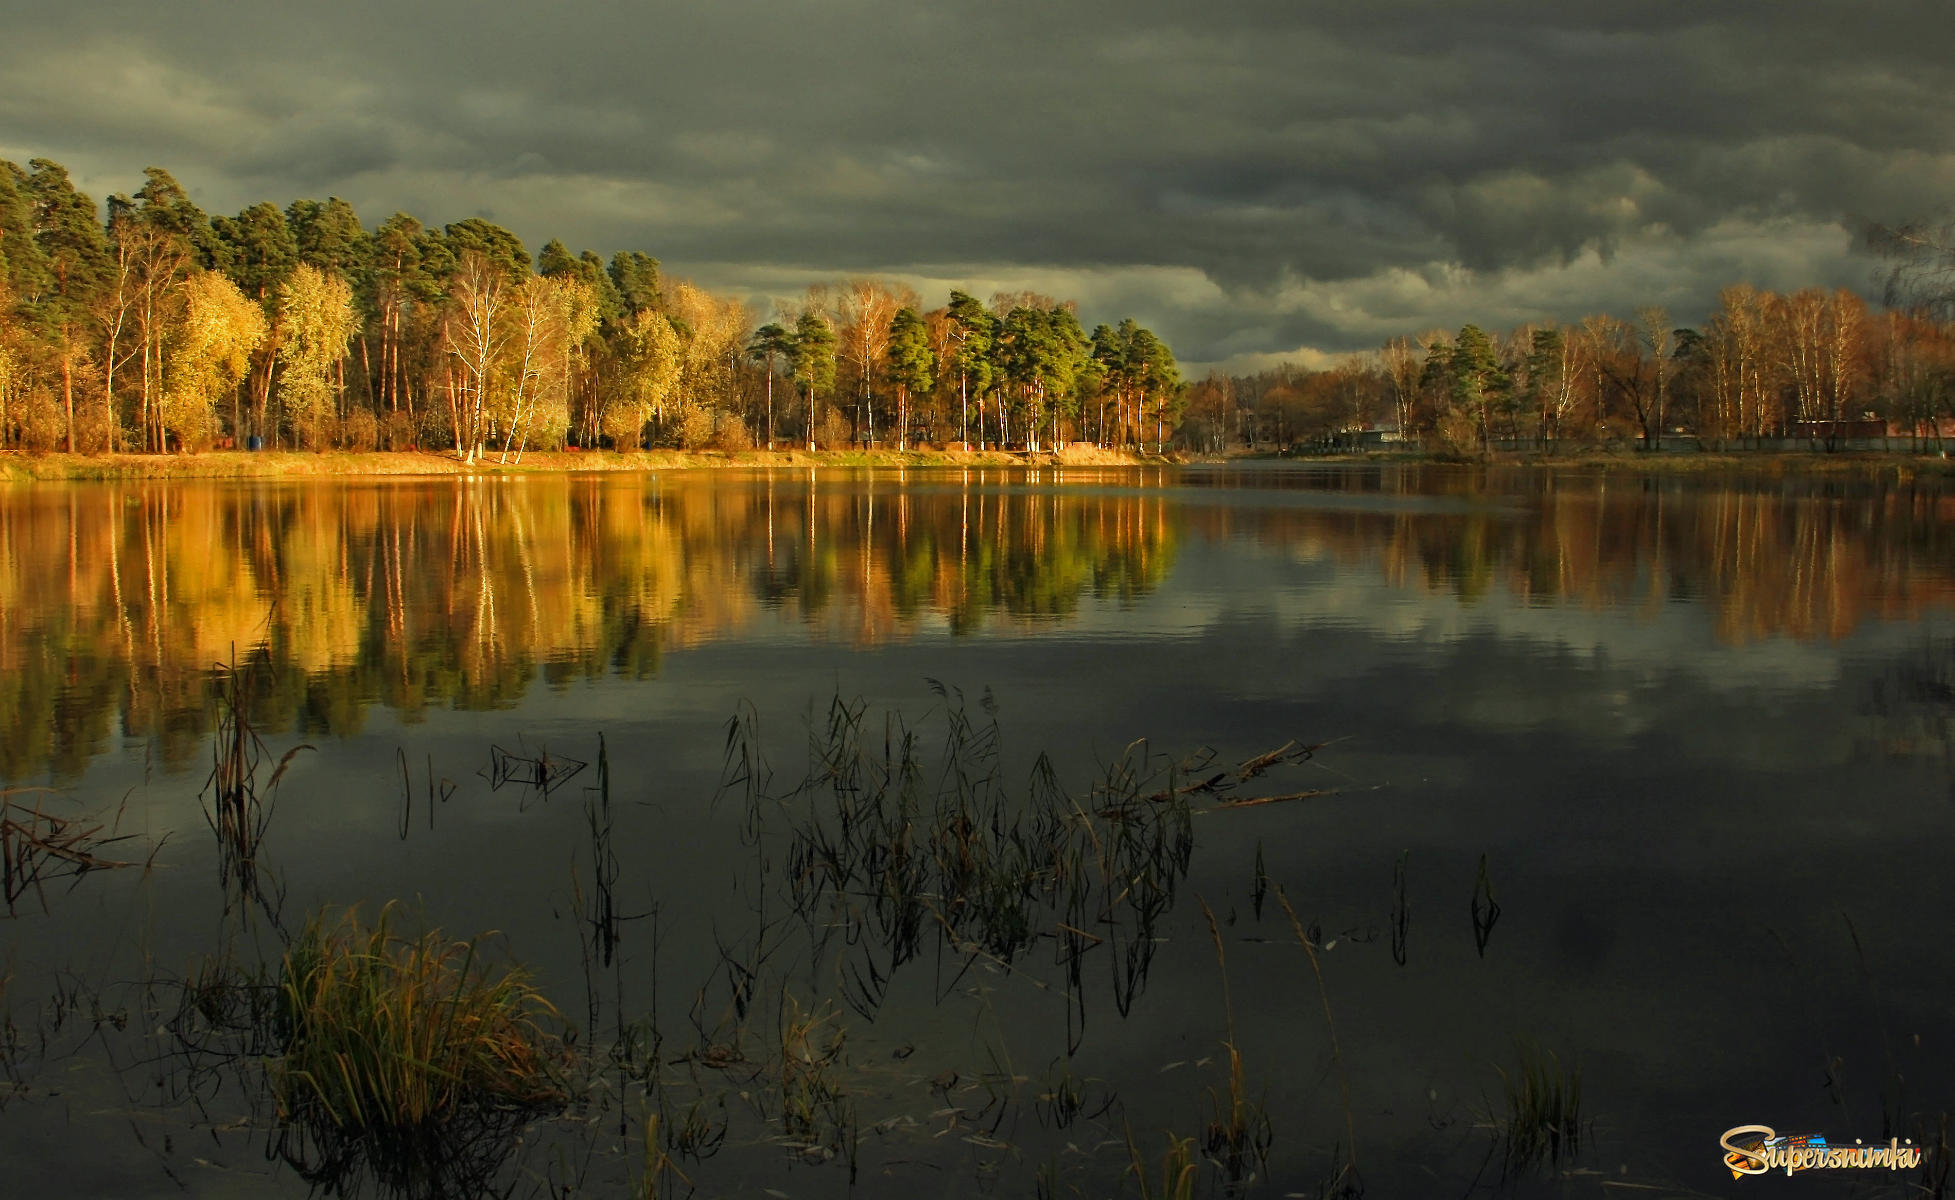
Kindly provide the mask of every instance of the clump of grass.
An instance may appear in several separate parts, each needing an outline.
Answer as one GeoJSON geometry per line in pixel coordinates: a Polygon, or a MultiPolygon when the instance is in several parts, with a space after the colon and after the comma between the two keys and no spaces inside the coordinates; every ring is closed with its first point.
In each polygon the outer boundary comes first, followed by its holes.
{"type": "Polygon", "coordinates": [[[1494,1120],[1497,1150],[1501,1154],[1503,1175],[1512,1178],[1543,1166],[1554,1170],[1578,1157],[1583,1135],[1581,1075],[1579,1065],[1564,1065],[1557,1055],[1525,1040],[1518,1045],[1518,1065],[1512,1072],[1498,1067],[1504,1090],[1504,1110],[1494,1120]]]}
{"type": "Polygon", "coordinates": [[[228,897],[234,884],[240,899],[259,901],[275,916],[278,905],[276,881],[259,877],[258,854],[269,826],[278,786],[295,757],[311,745],[295,746],[280,757],[261,793],[257,772],[269,753],[251,721],[259,676],[269,673],[268,659],[262,651],[248,662],[221,667],[217,679],[220,720],[212,745],[212,770],[200,799],[206,819],[217,840],[220,852],[220,881],[228,897]]]}
{"type": "Polygon", "coordinates": [[[806,1011],[792,995],[786,995],[781,1009],[779,1081],[784,1131],[791,1136],[817,1142],[827,1126],[840,1126],[838,1115],[842,1091],[835,1074],[847,1035],[832,1005],[806,1011]]]}
{"type": "Polygon", "coordinates": [[[1067,1058],[1056,1062],[1040,1082],[1040,1087],[1035,1097],[1037,1114],[1042,1125],[1050,1129],[1065,1130],[1081,1119],[1093,1119],[1103,1116],[1115,1105],[1116,1098],[1099,1079],[1080,1080],[1074,1072],[1072,1059],[1067,1058]]]}
{"type": "Polygon", "coordinates": [[[1151,1173],[1146,1158],[1129,1128],[1126,1136],[1129,1160],[1128,1170],[1137,1180],[1142,1200],[1193,1200],[1199,1178],[1199,1170],[1192,1137],[1176,1137],[1171,1132],[1167,1134],[1167,1145],[1161,1156],[1158,1173],[1151,1173]]]}
{"type": "Polygon", "coordinates": [[[1915,1191],[1926,1200],[1944,1200],[1955,1192],[1950,1185],[1951,1147],[1949,1133],[1949,1114],[1944,1111],[1937,1114],[1934,1125],[1927,1124],[1925,1120],[1916,1140],[1928,1150],[1923,1156],[1915,1191]]]}
{"type": "MultiPolygon", "coordinates": [[[[1069,1004],[1068,1051],[1078,1049],[1085,1015],[1083,962],[1088,952],[1106,947],[1117,1010],[1126,1015],[1145,984],[1157,943],[1154,933],[1188,871],[1194,843],[1191,796],[1217,792],[1232,775],[1225,771],[1184,787],[1180,781],[1213,758],[1173,763],[1138,742],[1128,747],[1082,800],[1062,789],[1049,760],[1040,756],[1024,793],[1009,787],[1002,774],[995,704],[987,693],[980,706],[990,721],[975,721],[965,712],[962,695],[932,682],[945,704],[945,742],[938,762],[927,762],[917,733],[892,716],[876,738],[863,703],[834,700],[824,725],[810,726],[810,769],[801,784],[777,799],[790,819],[786,855],[789,901],[815,937],[818,955],[839,939],[845,1000],[860,1016],[873,1019],[897,970],[923,954],[934,934],[940,967],[951,956],[955,972],[937,990],[947,995],[977,963],[1008,970],[1031,945],[1049,938],[1057,943],[1069,1004]]],[[[766,796],[752,785],[753,725],[742,718],[728,726],[728,780],[747,783],[750,830],[766,796]]],[[[1246,762],[1234,775],[1245,779],[1306,752],[1293,747],[1246,762]]]]}
{"type": "Polygon", "coordinates": [[[707,1099],[702,1095],[689,1106],[672,1131],[671,1145],[679,1154],[696,1162],[712,1158],[725,1142],[729,1127],[724,1094],[715,1098],[719,1114],[717,1121],[707,1109],[707,1099]]]}
{"type": "Polygon", "coordinates": [[[1262,1101],[1249,1095],[1243,1061],[1238,1047],[1223,942],[1214,914],[1204,899],[1196,897],[1210,930],[1221,977],[1227,1030],[1226,1049],[1229,1067],[1226,1097],[1212,1088],[1208,1091],[1212,1115],[1203,1135],[1203,1147],[1210,1158],[1219,1163],[1232,1184],[1252,1179],[1265,1166],[1273,1140],[1273,1128],[1262,1101]]]}
{"type": "Polygon", "coordinates": [[[675,1178],[689,1193],[693,1188],[692,1181],[677,1166],[661,1141],[660,1134],[662,1119],[660,1113],[654,1112],[647,1115],[643,1131],[645,1156],[635,1193],[637,1200],[657,1200],[662,1180],[668,1176],[675,1178]]]}
{"type": "Polygon", "coordinates": [[[558,1015],[518,967],[494,967],[482,961],[475,943],[450,941],[437,930],[408,936],[393,931],[391,905],[372,926],[363,925],[355,910],[313,916],[284,955],[277,999],[284,1052],[272,1063],[271,1080],[285,1134],[280,1151],[308,1180],[335,1188],[368,1169],[386,1188],[468,1195],[480,1190],[499,1168],[521,1123],[564,1104],[562,1043],[542,1028],[558,1015]]]}

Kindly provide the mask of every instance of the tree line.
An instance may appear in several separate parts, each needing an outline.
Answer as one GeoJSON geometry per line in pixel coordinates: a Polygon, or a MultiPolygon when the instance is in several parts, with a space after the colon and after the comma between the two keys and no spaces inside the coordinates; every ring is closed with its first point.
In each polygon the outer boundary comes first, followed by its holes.
{"type": "Polygon", "coordinates": [[[1613,444],[1660,450],[1668,439],[1719,449],[1781,445],[1789,439],[1833,448],[1850,439],[1899,437],[1918,447],[1955,434],[1955,325],[1939,302],[1905,286],[1913,269],[1896,269],[1888,305],[1876,311],[1854,291],[1811,288],[1783,295],[1742,283],[1724,288],[1709,319],[1697,328],[1675,327],[1664,307],[1640,307],[1631,319],[1600,313],[1572,323],[1533,322],[1493,333],[1475,324],[1389,339],[1380,349],[1313,370],[1289,364],[1244,377],[1212,373],[1191,388],[1185,437],[1194,444],[1218,449],[1230,441],[1331,446],[1384,436],[1459,456],[1478,456],[1500,448],[1556,448],[1613,444]]]}
{"type": "Polygon", "coordinates": [[[762,324],[744,302],[661,276],[658,259],[639,251],[573,254],[556,239],[532,257],[513,232],[476,217],[434,228],[400,212],[369,229],[343,199],[254,204],[233,217],[206,215],[166,169],[146,169],[142,188],[98,207],[55,161],[33,159],[26,168],[0,160],[0,448],[140,453],[255,446],[364,449],[453,448],[471,460],[536,448],[963,445],[1038,449],[1069,441],[1163,449],[1180,423],[1185,390],[1170,347],[1131,319],[1084,331],[1075,304],[1030,292],[999,293],[985,302],[959,291],[927,311],[912,289],[872,278],[817,285],[762,324]]]}

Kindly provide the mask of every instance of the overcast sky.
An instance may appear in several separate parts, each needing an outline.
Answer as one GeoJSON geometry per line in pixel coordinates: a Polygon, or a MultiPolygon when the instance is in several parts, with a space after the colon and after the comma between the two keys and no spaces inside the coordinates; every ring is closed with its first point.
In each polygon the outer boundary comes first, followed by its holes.
{"type": "Polygon", "coordinates": [[[934,305],[949,289],[1031,288],[1078,300],[1087,324],[1132,315],[1158,329],[1186,364],[1248,366],[1372,347],[1393,334],[1666,305],[1681,324],[1700,320],[1724,283],[1872,288],[1873,264],[1853,249],[1859,221],[1928,215],[1955,196],[1955,42],[1945,5],[1864,0],[1702,0],[1680,3],[1357,0],[1214,3],[867,0],[562,1],[402,0],[308,4],[0,1],[0,157],[61,160],[96,198],[140,187],[143,166],[167,166],[208,211],[339,194],[371,225],[398,209],[436,225],[479,214],[512,227],[533,251],[554,235],[576,249],[646,249],[677,274],[766,303],[818,280],[872,273],[910,281],[934,305]]]}

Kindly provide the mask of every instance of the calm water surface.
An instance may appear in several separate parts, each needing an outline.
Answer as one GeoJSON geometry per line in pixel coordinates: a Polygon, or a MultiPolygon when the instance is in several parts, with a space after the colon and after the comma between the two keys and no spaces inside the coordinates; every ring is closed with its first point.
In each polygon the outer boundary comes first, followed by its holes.
{"type": "MultiPolygon", "coordinates": [[[[0,1097],[0,1154],[25,1195],[303,1195],[306,1184],[266,1155],[270,1110],[232,1071],[187,1077],[154,998],[217,951],[276,959],[276,926],[228,905],[199,797],[210,769],[217,664],[253,660],[267,668],[251,713],[273,759],[297,744],[260,857],[286,925],[319,906],[394,902],[459,936],[494,930],[590,1041],[615,1041],[618,1019],[658,1021],[669,1104],[731,1114],[718,1156],[681,1164],[703,1194],[847,1195],[849,1167],[787,1147],[763,1077],[700,1067],[690,1050],[775,1041],[782,998],[832,1009],[858,1144],[854,1194],[1110,1195],[1128,1188],[1128,1130],[1153,1161],[1171,1132],[1198,1138],[1226,1084],[1227,1008],[1202,900],[1216,914],[1246,1079],[1275,1136],[1254,1195],[1318,1194],[1354,1141],[1367,1196],[1721,1194],[1761,1189],[1904,1194],[1878,1171],[1738,1182],[1718,1164],[1717,1136],[1743,1123],[1845,1139],[1934,1138],[1955,1101],[1955,961],[1948,956],[1955,785],[1955,491],[1934,481],[1359,468],[684,474],[384,482],[71,484],[0,491],[0,771],[20,803],[119,821],[114,857],[148,862],[23,895],[1,929],[14,1042],[0,1097]],[[1042,752],[1072,792],[1124,755],[1239,761],[1297,738],[1323,750],[1232,795],[1329,794],[1195,815],[1192,868],[1158,927],[1146,982],[1124,1017],[1111,999],[1112,951],[1087,954],[1075,1033],[1048,938],[1009,965],[935,950],[893,976],[879,1007],[854,1003],[845,965],[811,947],[780,899],[792,802],[753,841],[739,801],[720,797],[729,718],[745,713],[784,792],[837,697],[863,703],[875,748],[899,718],[933,758],[960,694],[965,718],[998,731],[997,773],[1018,790],[1042,752]],[[1527,1045],[1580,1065],[1587,1137],[1572,1170],[1502,1182],[1489,1128],[1527,1045]],[[583,774],[546,797],[493,783],[492,752],[594,762],[602,734],[612,777],[622,961],[591,969],[579,918],[593,878],[583,774]],[[1314,934],[1344,1067],[1334,1063],[1315,977],[1275,899],[1278,886],[1314,934]],[[1041,1101],[1065,1074],[1082,1082],[1089,1112],[1061,1128],[1041,1101]],[[756,1016],[740,1024],[730,961],[759,963],[756,1016]],[[1476,935],[1474,897],[1492,895],[1500,917],[1476,935]]],[[[536,1128],[503,1177],[516,1194],[625,1194],[643,1161],[630,1082],[597,1091],[574,1122],[536,1128]]]]}

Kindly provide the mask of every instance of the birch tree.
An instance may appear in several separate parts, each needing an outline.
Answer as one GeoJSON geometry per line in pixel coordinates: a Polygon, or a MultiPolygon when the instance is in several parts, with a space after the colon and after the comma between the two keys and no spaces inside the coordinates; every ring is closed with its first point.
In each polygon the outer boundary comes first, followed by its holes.
{"type": "Polygon", "coordinates": [[[1411,338],[1402,335],[1388,340],[1382,352],[1383,366],[1392,391],[1395,413],[1401,439],[1410,439],[1414,426],[1421,362],[1417,352],[1417,345],[1411,338]]]}
{"type": "Polygon", "coordinates": [[[266,340],[268,326],[262,308],[221,273],[206,270],[189,278],[182,287],[182,309],[169,340],[169,364],[159,406],[162,428],[187,451],[207,449],[219,432],[218,402],[228,393],[233,394],[251,371],[253,352],[266,340]]]}
{"type": "Polygon", "coordinates": [[[872,442],[875,437],[873,382],[888,348],[892,324],[898,310],[916,305],[916,297],[905,288],[901,295],[877,279],[856,279],[850,281],[839,298],[843,323],[840,335],[840,351],[854,371],[858,388],[861,427],[872,442]]]}
{"type": "Polygon", "coordinates": [[[534,275],[514,289],[512,361],[508,368],[510,403],[506,418],[500,462],[508,462],[512,447],[518,464],[532,434],[540,432],[546,440],[557,441],[568,427],[568,401],[574,355],[597,323],[597,299],[586,284],[574,277],[534,275]]]}
{"type": "Polygon", "coordinates": [[[618,393],[606,404],[600,418],[600,428],[616,448],[642,448],[647,423],[663,424],[668,407],[678,387],[683,365],[683,345],[667,316],[652,309],[640,309],[623,322],[619,339],[618,393]]]}
{"type": "Polygon", "coordinates": [[[308,448],[323,449],[330,443],[338,414],[334,372],[351,341],[357,325],[350,285],[340,277],[301,263],[279,287],[279,323],[283,335],[277,351],[284,370],[280,377],[280,402],[296,433],[308,448]]]}
{"type": "Polygon", "coordinates": [[[1528,360],[1530,381],[1539,415],[1541,441],[1544,449],[1561,441],[1565,424],[1574,407],[1581,381],[1588,373],[1583,358],[1586,342],[1581,338],[1554,325],[1534,331],[1528,360]]]}
{"type": "Polygon", "coordinates": [[[1825,307],[1826,341],[1826,399],[1836,433],[1842,420],[1847,419],[1854,402],[1862,370],[1866,320],[1866,306],[1859,296],[1845,289],[1837,289],[1829,296],[1825,307]]]}
{"type": "Polygon", "coordinates": [[[502,350],[509,337],[510,286],[503,268],[473,249],[463,254],[450,286],[451,308],[445,330],[450,354],[460,362],[464,374],[462,394],[450,396],[456,419],[457,447],[468,464],[476,462],[488,435],[492,394],[502,350]]]}

